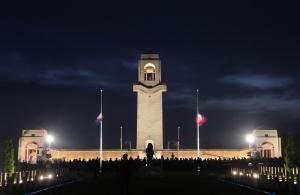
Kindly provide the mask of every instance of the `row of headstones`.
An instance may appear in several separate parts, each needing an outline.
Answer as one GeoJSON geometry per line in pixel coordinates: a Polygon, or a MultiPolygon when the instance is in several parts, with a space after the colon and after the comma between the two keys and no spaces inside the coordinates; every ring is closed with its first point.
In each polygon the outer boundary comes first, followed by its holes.
{"type": "Polygon", "coordinates": [[[298,168],[291,169],[291,173],[289,173],[282,167],[260,167],[260,169],[240,168],[231,168],[231,174],[230,178],[235,182],[241,183],[263,190],[269,190],[283,194],[297,194],[297,192],[300,192],[300,186],[299,182],[300,180],[299,175],[298,168]]]}
{"type": "Polygon", "coordinates": [[[292,168],[291,172],[289,175],[287,171],[284,167],[267,167],[263,166],[261,167],[260,168],[260,174],[266,176],[268,180],[270,179],[274,179],[278,178],[280,180],[278,181],[283,181],[292,180],[294,184],[297,184],[299,181],[299,169],[298,167],[292,168]]]}
{"type": "MultiPolygon", "coordinates": [[[[13,173],[10,178],[8,173],[0,172],[0,189],[2,186],[2,188],[10,184],[20,184],[28,182],[34,182],[34,181],[39,179],[39,176],[44,172],[41,170],[31,170],[27,171],[21,171],[13,173]]],[[[63,174],[64,170],[60,169],[58,170],[54,170],[53,172],[54,176],[59,177],[61,177],[63,174]]]]}
{"type": "Polygon", "coordinates": [[[294,184],[298,184],[300,179],[299,172],[299,168],[297,167],[293,168],[290,174],[289,175],[287,171],[285,168],[281,167],[267,167],[263,166],[258,170],[259,171],[248,168],[247,169],[243,168],[242,169],[238,168],[232,168],[231,170],[231,174],[234,176],[245,176],[252,177],[256,179],[261,178],[265,178],[268,180],[277,180],[280,182],[292,181],[294,184]]]}

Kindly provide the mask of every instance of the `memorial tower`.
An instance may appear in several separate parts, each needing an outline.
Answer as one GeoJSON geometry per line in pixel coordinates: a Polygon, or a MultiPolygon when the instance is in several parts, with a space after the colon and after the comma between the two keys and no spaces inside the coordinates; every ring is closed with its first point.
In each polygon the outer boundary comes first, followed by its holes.
{"type": "Polygon", "coordinates": [[[146,53],[146,54],[142,54],[138,64],[138,83],[133,86],[133,91],[137,93],[137,136],[136,149],[140,149],[143,150],[147,147],[148,143],[152,143],[155,149],[163,149],[163,116],[162,93],[166,91],[166,85],[161,83],[161,62],[158,53],[146,53]]]}

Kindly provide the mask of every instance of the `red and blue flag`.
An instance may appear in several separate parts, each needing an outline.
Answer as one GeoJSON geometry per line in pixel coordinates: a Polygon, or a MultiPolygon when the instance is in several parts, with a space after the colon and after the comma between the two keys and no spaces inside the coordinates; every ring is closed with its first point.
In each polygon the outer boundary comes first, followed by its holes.
{"type": "Polygon", "coordinates": [[[205,115],[197,114],[196,119],[196,121],[197,125],[201,126],[205,124],[207,121],[207,117],[203,116],[205,115]]]}

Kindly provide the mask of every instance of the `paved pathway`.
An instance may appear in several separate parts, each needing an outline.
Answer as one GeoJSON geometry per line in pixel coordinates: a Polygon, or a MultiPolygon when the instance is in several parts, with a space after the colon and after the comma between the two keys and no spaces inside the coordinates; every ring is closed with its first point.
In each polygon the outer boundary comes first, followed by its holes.
{"type": "MultiPolygon", "coordinates": [[[[170,195],[207,194],[212,195],[228,194],[233,195],[255,195],[253,194],[262,195],[266,193],[255,191],[228,183],[223,182],[215,179],[211,177],[207,177],[183,174],[168,174],[164,176],[149,177],[137,178],[133,178],[129,183],[129,194],[134,195],[155,195],[153,194],[161,195],[163,194],[170,195]]],[[[112,195],[121,194],[120,185],[120,180],[116,177],[106,177],[101,179],[95,180],[85,180],[55,188],[39,193],[37,194],[42,194],[47,195],[51,194],[62,195],[73,194],[71,195],[80,194],[99,194],[112,195]]]]}

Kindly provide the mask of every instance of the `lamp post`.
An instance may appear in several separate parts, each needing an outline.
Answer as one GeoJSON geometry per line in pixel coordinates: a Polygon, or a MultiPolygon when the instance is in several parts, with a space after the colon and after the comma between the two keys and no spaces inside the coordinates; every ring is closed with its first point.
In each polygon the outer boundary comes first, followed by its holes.
{"type": "Polygon", "coordinates": [[[48,135],[45,137],[47,144],[48,142],[48,149],[45,151],[47,151],[46,153],[46,157],[48,160],[48,154],[47,156],[48,152],[50,153],[51,144],[54,142],[54,137],[52,135],[48,135]]]}
{"type": "Polygon", "coordinates": [[[54,141],[54,137],[51,135],[47,135],[46,137],[46,141],[48,144],[48,149],[50,149],[51,145],[51,143],[55,142],[54,141]]]}
{"type": "Polygon", "coordinates": [[[251,158],[252,156],[252,151],[251,146],[254,142],[255,140],[255,136],[254,138],[253,134],[249,134],[247,135],[246,135],[245,139],[248,144],[249,144],[250,156],[251,158]]]}
{"type": "Polygon", "coordinates": [[[131,151],[131,140],[129,140],[129,148],[131,151]]]}
{"type": "Polygon", "coordinates": [[[177,157],[179,160],[179,149],[180,145],[179,147],[180,141],[180,126],[178,126],[178,130],[177,141],[177,157]]]}
{"type": "Polygon", "coordinates": [[[120,126],[120,150],[122,150],[122,126],[120,126]]]}
{"type": "Polygon", "coordinates": [[[128,140],[126,142],[125,140],[125,144],[127,145],[128,150],[131,150],[131,140],[126,139],[128,140]],[[128,147],[129,147],[129,148],[128,149],[128,147]]]}

